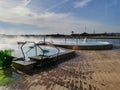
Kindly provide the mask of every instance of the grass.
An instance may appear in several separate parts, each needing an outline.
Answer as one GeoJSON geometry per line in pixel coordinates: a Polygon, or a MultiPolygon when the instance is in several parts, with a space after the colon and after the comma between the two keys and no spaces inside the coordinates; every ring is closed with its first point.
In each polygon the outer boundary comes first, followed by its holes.
{"type": "Polygon", "coordinates": [[[12,82],[13,81],[12,74],[12,70],[13,69],[10,68],[6,69],[0,70],[0,86],[3,86],[8,84],[12,82]]]}

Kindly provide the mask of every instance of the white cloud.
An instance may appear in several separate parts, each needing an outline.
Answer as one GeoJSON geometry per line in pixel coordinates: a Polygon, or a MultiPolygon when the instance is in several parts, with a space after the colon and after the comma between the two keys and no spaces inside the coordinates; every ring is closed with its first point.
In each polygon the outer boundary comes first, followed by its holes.
{"type": "Polygon", "coordinates": [[[63,1],[56,4],[46,9],[45,11],[49,11],[50,10],[58,7],[68,2],[70,0],[63,0],[63,1]]]}
{"type": "Polygon", "coordinates": [[[0,21],[11,23],[15,23],[24,24],[33,25],[41,28],[45,28],[47,30],[51,30],[49,29],[54,30],[58,30],[60,27],[62,31],[61,25],[62,23],[62,27],[63,26],[65,22],[64,23],[64,19],[66,19],[69,14],[58,14],[53,12],[49,12],[39,13],[40,14],[31,11],[29,8],[20,6],[17,6],[13,8],[14,7],[12,7],[8,9],[4,8],[0,10],[1,14],[0,12],[0,21]]]}
{"type": "MultiPolygon", "coordinates": [[[[11,7],[9,6],[9,10],[8,8],[4,8],[0,9],[0,21],[11,23],[24,24],[33,25],[37,27],[42,28],[47,31],[42,31],[42,30],[39,32],[43,33],[41,32],[52,33],[64,33],[68,34],[68,32],[70,32],[74,30],[77,33],[83,32],[84,30],[85,23],[88,29],[87,28],[87,32],[93,31],[95,29],[100,29],[100,31],[103,30],[107,29],[109,30],[108,26],[106,26],[100,23],[94,21],[84,20],[83,20],[76,18],[70,14],[66,13],[59,13],[49,12],[47,11],[43,13],[39,13],[33,12],[30,8],[26,7],[30,1],[25,3],[24,1],[26,1],[27,0],[22,0],[22,2],[21,2],[18,0],[12,0],[16,2],[12,3],[12,4],[7,2],[1,2],[0,0],[0,5],[2,5],[2,3],[4,3],[3,7],[4,6],[6,5],[6,6],[10,5],[11,4],[11,6],[11,7]],[[24,2],[25,4],[23,7],[22,3],[24,2]],[[103,27],[105,28],[100,28],[103,27]],[[17,2],[18,1],[20,2],[17,2]]],[[[85,5],[88,5],[86,4],[92,0],[83,0],[84,2],[85,3],[81,4],[81,7],[85,5]]],[[[17,30],[19,30],[21,32],[26,32],[24,33],[28,32],[26,30],[22,30],[16,29],[17,30]]],[[[12,28],[11,31],[13,30],[15,33],[15,29],[16,28],[12,28]]],[[[4,0],[7,1],[9,0],[4,0]]],[[[31,33],[33,33],[32,31],[31,33]]],[[[4,33],[4,30],[3,31],[4,33]]]]}
{"type": "MultiPolygon", "coordinates": [[[[16,23],[25,24],[32,25],[42,28],[54,30],[56,29],[57,31],[60,27],[61,29],[61,25],[62,23],[62,27],[66,21],[64,23],[64,20],[70,15],[68,14],[58,14],[53,12],[49,12],[39,13],[39,14],[32,11],[29,8],[25,7],[24,7],[20,4],[24,2],[22,2],[18,4],[18,2],[16,2],[12,3],[12,5],[10,2],[9,6],[11,4],[11,6],[11,8],[10,6],[8,10],[8,8],[4,8],[0,9],[0,21],[12,23],[16,23]],[[13,6],[15,5],[19,5],[15,7],[12,7],[13,6]]],[[[4,5],[8,6],[8,0],[4,1],[6,2],[1,2],[0,4],[4,4],[4,5]]]]}
{"type": "Polygon", "coordinates": [[[73,7],[78,8],[82,8],[88,5],[92,0],[82,0],[75,2],[75,6],[73,7]]]}
{"type": "Polygon", "coordinates": [[[23,5],[26,6],[32,1],[30,0],[23,0],[23,5]]]}
{"type": "Polygon", "coordinates": [[[30,0],[0,0],[0,8],[4,9],[8,9],[13,8],[18,6],[25,7],[32,1],[30,0]]]}

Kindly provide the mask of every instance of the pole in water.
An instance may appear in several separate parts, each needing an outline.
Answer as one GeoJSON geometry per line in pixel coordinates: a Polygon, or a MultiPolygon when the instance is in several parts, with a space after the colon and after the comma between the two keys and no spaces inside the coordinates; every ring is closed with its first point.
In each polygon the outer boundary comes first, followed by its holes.
{"type": "Polygon", "coordinates": [[[43,41],[45,45],[45,42],[46,36],[44,34],[44,38],[43,41]]]}
{"type": "Polygon", "coordinates": [[[66,45],[66,41],[67,39],[65,35],[65,37],[65,43],[66,45]]]}

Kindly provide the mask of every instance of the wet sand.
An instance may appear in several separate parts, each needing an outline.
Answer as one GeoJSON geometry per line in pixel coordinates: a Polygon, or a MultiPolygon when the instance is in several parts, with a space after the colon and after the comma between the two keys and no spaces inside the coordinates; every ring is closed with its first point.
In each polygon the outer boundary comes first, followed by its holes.
{"type": "Polygon", "coordinates": [[[113,50],[95,51],[79,51],[75,52],[77,53],[76,57],[60,64],[55,67],[51,68],[48,70],[43,71],[35,70],[35,73],[31,74],[33,75],[25,74],[24,78],[26,79],[23,82],[19,83],[17,83],[11,87],[12,89],[13,90],[53,90],[120,90],[120,49],[115,49],[113,50]]]}

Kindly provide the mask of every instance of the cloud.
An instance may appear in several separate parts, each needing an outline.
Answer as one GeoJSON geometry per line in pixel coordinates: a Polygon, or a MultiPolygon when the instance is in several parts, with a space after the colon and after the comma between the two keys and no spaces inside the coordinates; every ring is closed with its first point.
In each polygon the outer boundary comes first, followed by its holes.
{"type": "Polygon", "coordinates": [[[22,2],[19,0],[0,0],[0,10],[4,9],[4,10],[12,8],[17,6],[22,2]],[[10,3],[11,2],[13,3],[10,3]]]}
{"type": "MultiPolygon", "coordinates": [[[[33,25],[37,27],[46,29],[47,30],[60,30],[58,29],[64,30],[68,28],[66,27],[67,28],[63,27],[62,29],[61,25],[62,27],[65,23],[66,21],[66,23],[69,21],[65,20],[69,15],[70,14],[63,14],[61,13],[57,14],[59,13],[50,12],[38,13],[31,11],[32,10],[26,7],[22,7],[21,5],[17,5],[19,6],[8,8],[10,9],[5,8],[1,9],[0,12],[1,12],[0,15],[0,21],[4,22],[21,24],[33,25]]],[[[7,2],[6,3],[7,5],[7,2]]]]}
{"type": "MultiPolygon", "coordinates": [[[[55,33],[59,33],[70,34],[71,31],[75,31],[75,33],[80,33],[84,31],[84,27],[85,25],[87,26],[87,30],[86,31],[88,32],[93,31],[94,27],[95,29],[99,28],[104,27],[103,31],[105,28],[106,27],[101,25],[103,24],[94,21],[84,20],[76,18],[70,14],[62,13],[47,12],[43,13],[37,13],[33,12],[29,9],[25,7],[15,7],[17,8],[12,8],[12,9],[7,11],[3,13],[0,13],[0,21],[2,21],[15,24],[17,23],[18,24],[32,25],[37,27],[40,28],[40,30],[36,29],[39,31],[23,30],[21,30],[17,28],[16,30],[16,28],[12,28],[8,31],[7,32],[11,31],[9,32],[22,33],[32,33],[37,32],[43,34],[55,33]],[[42,28],[42,31],[41,29],[42,28]]],[[[5,34],[4,30],[3,31],[5,34]]]]}
{"type": "Polygon", "coordinates": [[[19,6],[15,8],[14,8],[4,11],[2,12],[4,13],[0,13],[0,21],[8,22],[13,23],[29,24],[39,26],[43,27],[41,26],[45,24],[43,23],[50,23],[56,21],[54,22],[58,21],[58,22],[62,19],[66,18],[69,14],[59,14],[52,12],[38,13],[40,14],[31,11],[31,10],[25,7],[21,7],[19,6]]]}
{"type": "MultiPolygon", "coordinates": [[[[0,10],[0,21],[15,24],[22,24],[34,26],[41,29],[38,32],[42,34],[43,33],[58,33],[71,34],[68,32],[75,31],[76,33],[80,33],[83,32],[85,27],[84,28],[85,24],[89,29],[85,30],[88,32],[95,30],[93,29],[99,29],[104,31],[105,29],[109,30],[112,28],[109,29],[107,25],[106,27],[105,25],[98,22],[89,20],[85,20],[75,17],[69,13],[59,13],[51,12],[47,11],[43,13],[38,13],[25,6],[29,4],[31,0],[29,2],[25,0],[22,0],[22,2],[18,0],[12,0],[15,2],[11,3],[8,3],[9,0],[5,0],[5,2],[1,1],[0,0],[0,5],[3,5],[1,9],[0,10]],[[3,7],[6,6],[6,8],[3,7]],[[9,7],[9,8],[7,7],[8,5],[9,7]],[[100,28],[103,27],[105,28],[100,28]],[[22,5],[23,4],[25,5],[22,5]]],[[[20,30],[17,28],[11,28],[11,31],[18,33],[18,31],[22,33],[28,33],[26,32],[32,33],[36,32],[36,31],[26,30],[20,30]]],[[[81,7],[85,6],[92,0],[83,0],[81,5],[81,7]],[[84,1],[84,4],[83,2],[84,1]]],[[[3,29],[2,31],[4,33],[5,33],[3,29]]],[[[7,30],[6,32],[8,32],[7,30]]]]}
{"type": "Polygon", "coordinates": [[[88,5],[92,0],[82,0],[75,2],[74,8],[82,8],[88,5]]]}
{"type": "Polygon", "coordinates": [[[23,0],[23,6],[25,7],[33,0],[23,0]]]}
{"type": "Polygon", "coordinates": [[[58,7],[68,2],[70,0],[63,0],[63,1],[56,4],[46,9],[45,11],[49,11],[50,10],[58,7]]]}
{"type": "Polygon", "coordinates": [[[13,8],[18,6],[25,7],[33,0],[0,0],[0,8],[4,9],[8,9],[13,8]]]}

